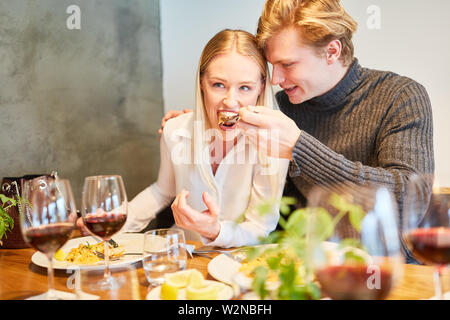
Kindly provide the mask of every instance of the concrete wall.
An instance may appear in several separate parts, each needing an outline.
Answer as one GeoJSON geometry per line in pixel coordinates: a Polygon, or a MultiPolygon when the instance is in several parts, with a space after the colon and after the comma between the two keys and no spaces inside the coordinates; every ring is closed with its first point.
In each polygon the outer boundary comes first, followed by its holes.
{"type": "Polygon", "coordinates": [[[119,174],[123,176],[130,199],[156,179],[159,165],[159,145],[157,132],[163,112],[159,19],[159,0],[38,0],[0,1],[0,177],[49,172],[57,169],[59,174],[70,179],[79,206],[82,186],[85,176],[103,174],[119,174]],[[81,29],[68,29],[66,22],[72,16],[66,12],[67,7],[74,4],[78,5],[81,11],[81,29]]]}

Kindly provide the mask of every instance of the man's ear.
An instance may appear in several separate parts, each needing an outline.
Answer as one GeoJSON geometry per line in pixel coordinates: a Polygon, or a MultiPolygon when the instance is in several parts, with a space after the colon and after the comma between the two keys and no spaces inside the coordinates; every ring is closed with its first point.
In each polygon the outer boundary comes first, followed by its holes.
{"type": "Polygon", "coordinates": [[[326,51],[326,59],[328,64],[332,64],[337,61],[339,60],[342,50],[342,45],[341,41],[336,39],[329,42],[325,49],[326,51]]]}

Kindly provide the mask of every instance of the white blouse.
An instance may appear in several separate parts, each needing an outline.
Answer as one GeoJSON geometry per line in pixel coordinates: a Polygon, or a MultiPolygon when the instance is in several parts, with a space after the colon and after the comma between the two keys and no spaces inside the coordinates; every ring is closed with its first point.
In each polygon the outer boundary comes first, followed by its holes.
{"type": "Polygon", "coordinates": [[[185,230],[186,240],[201,241],[206,245],[226,247],[234,247],[257,244],[260,237],[266,236],[275,229],[279,218],[279,205],[274,205],[270,213],[261,215],[256,208],[261,201],[270,200],[273,195],[277,201],[281,198],[288,168],[289,160],[269,158],[273,170],[268,174],[265,168],[259,163],[256,149],[243,137],[239,138],[237,143],[222,160],[214,176],[210,164],[208,172],[214,184],[214,188],[205,182],[198,169],[191,160],[191,139],[194,123],[194,113],[190,112],[169,120],[165,125],[160,142],[160,167],[157,181],[137,195],[129,204],[128,215],[123,231],[137,232],[143,229],[156,214],[172,202],[175,196],[184,189],[189,191],[190,195],[187,199],[187,204],[197,211],[201,212],[207,209],[202,199],[202,194],[205,190],[213,197],[220,208],[219,222],[221,227],[218,237],[212,242],[193,231],[185,230]],[[244,219],[239,222],[235,221],[245,212],[244,219]]]}

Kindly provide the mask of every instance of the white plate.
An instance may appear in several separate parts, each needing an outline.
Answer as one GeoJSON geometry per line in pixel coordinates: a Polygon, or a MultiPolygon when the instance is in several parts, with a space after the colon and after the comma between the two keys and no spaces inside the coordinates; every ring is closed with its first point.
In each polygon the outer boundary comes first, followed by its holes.
{"type": "MultiPolygon", "coordinates": [[[[144,235],[137,233],[123,233],[113,236],[113,239],[120,245],[124,247],[125,253],[128,252],[138,253],[142,252],[144,235]]],[[[53,259],[53,268],[59,270],[68,270],[77,268],[88,269],[104,269],[104,261],[101,261],[95,264],[89,265],[80,265],[64,261],[60,261],[53,259]]],[[[67,254],[71,249],[79,246],[80,244],[88,242],[91,244],[95,244],[99,242],[98,238],[90,236],[71,239],[61,249],[67,254]]],[[[109,262],[111,267],[139,262],[143,257],[140,255],[123,255],[117,260],[109,262]]],[[[48,267],[48,259],[42,252],[35,252],[31,259],[34,264],[46,268],[48,267]]]]}
{"type": "MultiPolygon", "coordinates": [[[[233,296],[233,291],[231,287],[227,285],[217,281],[209,280],[205,280],[206,283],[211,284],[215,284],[219,288],[217,300],[230,300],[233,296]]],[[[158,286],[150,291],[147,295],[146,298],[148,300],[161,300],[161,286],[158,286]]],[[[185,289],[184,288],[179,291],[178,298],[177,300],[186,300],[186,296],[185,289]]]]}
{"type": "MultiPolygon", "coordinates": [[[[231,285],[237,282],[243,287],[250,287],[252,279],[245,276],[241,273],[238,272],[242,264],[238,262],[223,254],[220,254],[212,259],[209,263],[207,267],[208,272],[213,278],[217,280],[231,285]]],[[[329,242],[325,242],[323,243],[325,251],[330,251],[334,250],[337,246],[337,244],[329,242]]],[[[270,244],[268,245],[262,245],[256,247],[261,247],[268,246],[266,247],[275,246],[270,244]]],[[[277,287],[277,284],[273,282],[273,287],[277,287]]]]}
{"type": "Polygon", "coordinates": [[[235,275],[239,272],[239,268],[241,267],[241,263],[238,262],[223,254],[220,254],[213,258],[208,264],[207,269],[209,274],[215,279],[230,285],[233,284],[233,279],[235,275]]]}

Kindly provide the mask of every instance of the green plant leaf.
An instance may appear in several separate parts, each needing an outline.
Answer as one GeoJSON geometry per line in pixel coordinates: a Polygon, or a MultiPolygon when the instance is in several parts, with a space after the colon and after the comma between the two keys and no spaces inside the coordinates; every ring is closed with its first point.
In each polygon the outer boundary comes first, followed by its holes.
{"type": "Polygon", "coordinates": [[[252,288],[254,292],[256,292],[261,299],[264,300],[268,293],[268,291],[265,286],[265,280],[266,282],[268,272],[266,268],[262,266],[257,266],[254,270],[255,277],[252,283],[252,288]]]}
{"type": "Polygon", "coordinates": [[[365,213],[362,207],[358,205],[353,205],[351,206],[350,207],[349,216],[349,220],[352,226],[359,232],[361,232],[362,226],[362,221],[365,215],[365,213]]]}
{"type": "Polygon", "coordinates": [[[307,222],[307,209],[297,209],[290,215],[288,220],[286,224],[285,230],[296,235],[296,236],[300,237],[304,236],[306,232],[307,222]]]}
{"type": "Polygon", "coordinates": [[[285,216],[289,215],[291,213],[291,209],[290,206],[296,205],[297,202],[295,198],[289,197],[282,197],[280,204],[280,213],[285,216]]]}
{"type": "Polygon", "coordinates": [[[311,222],[313,226],[311,231],[313,236],[321,240],[325,240],[332,236],[334,231],[333,220],[332,216],[323,208],[320,207],[316,208],[310,208],[311,213],[312,217],[312,221],[311,222]]]}
{"type": "Polygon", "coordinates": [[[11,202],[14,207],[17,203],[15,199],[11,198],[8,197],[3,194],[0,194],[0,201],[2,202],[3,206],[8,202],[11,202]]]}
{"type": "Polygon", "coordinates": [[[308,294],[309,298],[312,299],[317,300],[321,298],[321,293],[320,289],[316,283],[312,282],[309,283],[305,285],[305,289],[308,294]]]}
{"type": "Polygon", "coordinates": [[[361,256],[357,254],[350,250],[350,251],[345,252],[344,259],[345,262],[355,262],[364,264],[365,263],[365,259],[361,256]]]}
{"type": "Polygon", "coordinates": [[[271,257],[267,258],[267,261],[266,261],[268,265],[271,270],[277,270],[279,267],[282,257],[282,255],[277,255],[279,256],[271,257]]]}

